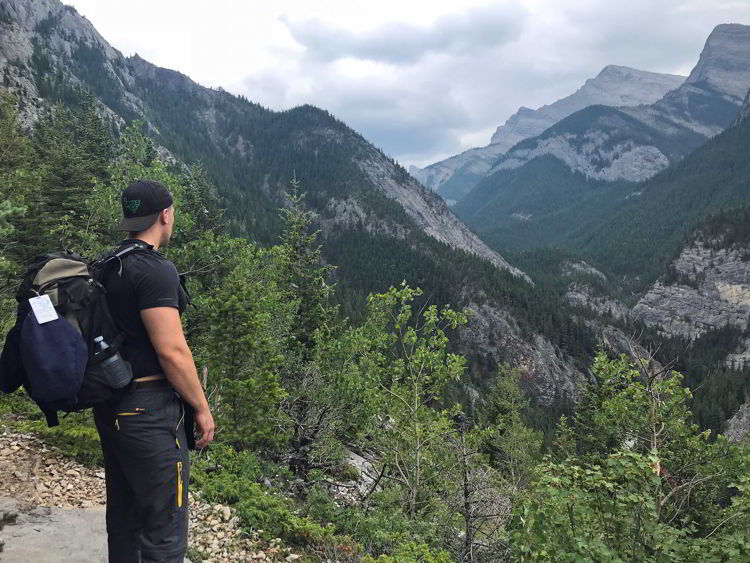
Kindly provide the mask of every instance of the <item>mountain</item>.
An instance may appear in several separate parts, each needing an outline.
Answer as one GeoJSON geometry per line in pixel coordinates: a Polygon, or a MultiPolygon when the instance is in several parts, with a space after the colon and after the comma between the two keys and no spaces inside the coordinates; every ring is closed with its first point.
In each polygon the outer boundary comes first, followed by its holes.
{"type": "Polygon", "coordinates": [[[409,171],[426,186],[436,191],[446,199],[459,200],[488,173],[497,159],[520,141],[537,136],[568,115],[592,105],[623,106],[634,106],[656,102],[669,91],[680,86],[686,77],[648,72],[621,66],[608,65],[596,77],[589,79],[574,93],[551,104],[543,106],[536,110],[522,107],[502,125],[498,127],[487,146],[469,150],[421,169],[413,167],[409,171]]]}
{"type": "Polygon", "coordinates": [[[233,233],[265,243],[276,242],[279,232],[278,208],[286,203],[284,192],[294,176],[301,182],[308,208],[316,214],[326,261],[336,265],[337,294],[344,313],[356,319],[361,315],[367,293],[384,290],[404,280],[425,290],[425,300],[440,305],[468,306],[475,309],[472,324],[455,345],[471,359],[470,380],[479,386],[491,378],[498,363],[512,359],[525,368],[527,389],[543,404],[575,396],[585,358],[593,345],[589,336],[567,314],[564,304],[538,287],[461,223],[439,196],[417,183],[406,171],[339,120],[323,110],[306,105],[278,113],[222,90],[202,87],[179,72],[158,67],[136,55],[128,58],[110,46],[76,10],[55,0],[0,0],[0,66],[4,86],[19,95],[19,106],[29,126],[54,102],[75,108],[90,91],[117,130],[134,119],[142,120],[149,135],[173,163],[201,163],[223,196],[233,233]],[[574,333],[580,337],[573,341],[560,336],[574,333]]]}
{"type": "MultiPolygon", "coordinates": [[[[641,284],[649,283],[664,271],[693,229],[712,214],[748,204],[750,197],[747,187],[750,182],[750,155],[747,150],[750,139],[750,121],[737,119],[736,123],[677,164],[645,182],[629,186],[618,204],[604,209],[585,227],[571,236],[569,246],[577,248],[592,260],[614,274],[636,280],[641,284]]],[[[746,113],[748,104],[746,100],[742,111],[746,113]]]]}
{"type": "MultiPolygon", "coordinates": [[[[277,114],[219,90],[203,88],[180,73],[156,67],[136,55],[127,59],[107,44],[89,23],[71,8],[49,0],[38,2],[1,2],[0,7],[7,16],[22,25],[13,28],[0,47],[6,65],[4,72],[33,100],[43,97],[66,101],[76,95],[68,90],[75,85],[89,86],[112,112],[121,118],[141,117],[147,120],[156,138],[177,153],[191,161],[196,149],[180,146],[181,137],[185,136],[179,121],[183,117],[188,127],[199,130],[207,144],[200,148],[212,159],[233,154],[246,162],[232,162],[232,167],[252,166],[253,161],[273,160],[273,156],[260,154],[259,143],[250,137],[261,137],[288,124],[305,130],[304,135],[297,133],[296,143],[310,149],[315,143],[326,141],[345,146],[357,155],[358,180],[368,184],[386,197],[397,202],[418,228],[437,240],[455,248],[473,253],[518,276],[524,276],[469,231],[446,207],[439,199],[413,181],[363,139],[324,111],[308,106],[277,114]],[[30,62],[31,77],[27,68],[19,69],[19,61],[30,62]],[[66,71],[71,74],[62,79],[58,73],[66,71]]],[[[234,181],[246,170],[235,168],[234,181]]],[[[337,188],[332,185],[328,191],[330,196],[337,188]]],[[[269,171],[275,167],[264,163],[269,171]]]]}
{"type": "Polygon", "coordinates": [[[750,86],[750,26],[730,24],[717,26],[710,35],[698,62],[686,81],[650,106],[614,108],[602,107],[597,111],[582,110],[547,130],[541,135],[518,144],[496,163],[492,171],[517,168],[539,156],[551,154],[564,162],[572,171],[581,172],[594,179],[639,181],[648,178],[680,159],[732,123],[750,86]]]}
{"type": "Polygon", "coordinates": [[[592,106],[568,116],[535,138],[522,141],[500,158],[490,175],[479,183],[455,208],[458,215],[497,248],[518,247],[518,230],[526,234],[520,245],[525,248],[548,244],[565,245],[577,250],[578,246],[567,242],[575,240],[589,247],[599,218],[618,212],[621,207],[630,209],[631,203],[620,205],[629,198],[638,198],[642,188],[633,182],[646,180],[678,162],[735,121],[750,84],[750,27],[739,25],[720,25],[710,35],[697,65],[686,82],[652,105],[627,108],[592,106]]]}

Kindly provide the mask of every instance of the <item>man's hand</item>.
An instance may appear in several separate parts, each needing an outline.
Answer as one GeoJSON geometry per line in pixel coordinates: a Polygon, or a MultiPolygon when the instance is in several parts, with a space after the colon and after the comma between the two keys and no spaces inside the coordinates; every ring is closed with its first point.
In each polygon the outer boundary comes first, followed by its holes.
{"type": "Polygon", "coordinates": [[[196,448],[201,449],[205,447],[213,440],[215,428],[215,424],[209,407],[195,412],[195,420],[199,433],[200,437],[196,442],[196,448]]]}

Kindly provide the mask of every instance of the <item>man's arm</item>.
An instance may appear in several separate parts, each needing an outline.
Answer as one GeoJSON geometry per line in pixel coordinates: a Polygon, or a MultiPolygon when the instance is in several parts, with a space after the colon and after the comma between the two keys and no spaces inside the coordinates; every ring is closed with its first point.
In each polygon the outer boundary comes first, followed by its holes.
{"type": "Polygon", "coordinates": [[[202,448],[212,441],[215,427],[212,415],[199,380],[192,355],[184,336],[178,310],[173,307],[154,307],[141,310],[140,314],[150,339],[166,377],[183,399],[195,409],[195,418],[201,438],[196,442],[196,448],[202,448]]]}

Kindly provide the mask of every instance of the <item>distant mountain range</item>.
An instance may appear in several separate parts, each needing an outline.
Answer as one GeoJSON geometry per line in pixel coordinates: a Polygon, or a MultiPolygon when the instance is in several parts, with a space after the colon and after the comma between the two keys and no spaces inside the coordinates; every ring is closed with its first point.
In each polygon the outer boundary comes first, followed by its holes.
{"type": "Polygon", "coordinates": [[[684,82],[684,76],[653,73],[621,66],[608,65],[594,78],[588,80],[574,93],[553,103],[534,110],[522,107],[502,125],[498,127],[487,146],[469,150],[421,169],[410,167],[410,173],[426,186],[434,190],[448,200],[461,200],[480,180],[486,176],[499,157],[521,141],[537,136],[567,116],[592,105],[604,105],[618,107],[653,103],[684,82]]]}
{"type": "Polygon", "coordinates": [[[645,180],[677,163],[735,120],[750,85],[750,26],[734,25],[719,25],[710,35],[697,65],[683,84],[653,104],[634,107],[591,106],[568,116],[536,137],[522,141],[498,159],[489,174],[454,207],[459,216],[497,248],[528,248],[547,245],[566,245],[566,241],[581,240],[587,236],[587,227],[629,198],[637,198],[642,190],[635,182],[645,180]]]}

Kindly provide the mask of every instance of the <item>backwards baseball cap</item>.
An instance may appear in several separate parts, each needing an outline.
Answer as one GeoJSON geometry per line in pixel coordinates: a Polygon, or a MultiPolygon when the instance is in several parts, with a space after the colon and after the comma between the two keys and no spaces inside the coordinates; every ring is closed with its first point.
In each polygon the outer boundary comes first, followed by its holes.
{"type": "Polygon", "coordinates": [[[123,191],[121,199],[123,212],[123,218],[116,229],[121,231],[138,232],[144,231],[153,225],[161,211],[171,206],[173,202],[172,196],[165,186],[156,181],[143,179],[132,183],[123,191]]]}

